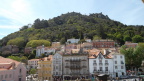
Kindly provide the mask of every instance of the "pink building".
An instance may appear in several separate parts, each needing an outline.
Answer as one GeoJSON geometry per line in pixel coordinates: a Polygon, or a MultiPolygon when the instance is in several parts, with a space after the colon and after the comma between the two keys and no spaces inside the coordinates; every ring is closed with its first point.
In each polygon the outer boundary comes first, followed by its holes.
{"type": "Polygon", "coordinates": [[[23,63],[18,62],[14,60],[7,58],[0,57],[0,81],[26,81],[26,68],[23,63]]]}

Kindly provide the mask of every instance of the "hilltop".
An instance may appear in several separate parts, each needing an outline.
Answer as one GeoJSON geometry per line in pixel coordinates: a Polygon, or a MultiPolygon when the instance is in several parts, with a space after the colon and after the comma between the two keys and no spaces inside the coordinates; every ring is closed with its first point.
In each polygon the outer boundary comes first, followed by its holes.
{"type": "MultiPolygon", "coordinates": [[[[101,13],[93,13],[88,15],[84,15],[80,13],[75,12],[71,12],[69,13],[63,14],[61,15],[48,20],[43,20],[45,19],[39,20],[41,19],[36,19],[34,22],[34,24],[22,26],[19,31],[12,33],[0,40],[0,45],[3,46],[4,46],[11,43],[8,43],[8,42],[14,39],[20,40],[21,38],[23,44],[19,45],[22,47],[20,48],[25,48],[28,42],[32,40],[47,40],[51,42],[58,41],[62,42],[60,43],[65,43],[66,40],[70,38],[78,38],[83,39],[85,38],[94,39],[98,37],[98,38],[107,39],[112,39],[119,42],[120,46],[121,45],[126,41],[131,41],[133,37],[137,35],[141,37],[144,36],[144,26],[132,26],[134,25],[128,26],[123,24],[117,21],[115,21],[111,19],[106,15],[104,15],[101,13]]],[[[12,41],[15,42],[17,41],[12,41]]]]}

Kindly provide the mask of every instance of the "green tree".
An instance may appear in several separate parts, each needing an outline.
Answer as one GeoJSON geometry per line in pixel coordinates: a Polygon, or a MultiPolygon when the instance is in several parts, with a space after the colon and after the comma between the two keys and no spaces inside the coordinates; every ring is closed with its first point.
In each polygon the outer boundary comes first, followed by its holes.
{"type": "Polygon", "coordinates": [[[8,58],[15,60],[20,62],[21,60],[21,58],[17,56],[8,56],[8,58]]]}
{"type": "Polygon", "coordinates": [[[141,66],[141,63],[144,57],[144,49],[143,51],[144,47],[143,49],[144,45],[143,47],[144,44],[142,45],[139,44],[136,48],[126,48],[126,46],[122,46],[120,49],[120,52],[125,55],[126,66],[127,65],[129,67],[137,67],[137,68],[141,66]]]}
{"type": "Polygon", "coordinates": [[[36,74],[37,70],[33,68],[31,69],[30,70],[30,74],[36,74]]]}
{"type": "Polygon", "coordinates": [[[138,43],[139,42],[143,42],[143,37],[142,37],[139,35],[134,35],[136,36],[132,37],[132,42],[138,43]]]}
{"type": "Polygon", "coordinates": [[[131,37],[127,35],[125,36],[124,37],[124,41],[131,41],[131,37]]]}
{"type": "Polygon", "coordinates": [[[94,35],[93,38],[93,40],[100,40],[102,38],[96,35],[94,35]]]}
{"type": "Polygon", "coordinates": [[[35,48],[35,47],[43,45],[46,46],[50,46],[50,42],[46,40],[32,40],[28,42],[26,46],[27,47],[31,47],[35,48]]]}
{"type": "Polygon", "coordinates": [[[24,47],[25,43],[25,41],[23,37],[17,37],[19,38],[12,39],[8,41],[7,45],[16,45],[21,48],[22,47],[24,47]]]}

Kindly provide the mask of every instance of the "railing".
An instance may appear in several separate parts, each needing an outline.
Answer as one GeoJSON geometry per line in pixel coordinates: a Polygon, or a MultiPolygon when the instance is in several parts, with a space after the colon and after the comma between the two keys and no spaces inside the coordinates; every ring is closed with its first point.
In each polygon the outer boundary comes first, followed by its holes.
{"type": "Polygon", "coordinates": [[[80,62],[82,60],[78,59],[72,60],[71,58],[70,62],[80,62]]]}
{"type": "Polygon", "coordinates": [[[97,65],[97,63],[93,63],[93,65],[97,65]]]}
{"type": "Polygon", "coordinates": [[[88,66],[82,66],[82,68],[86,68],[88,66]]]}
{"type": "Polygon", "coordinates": [[[79,66],[70,66],[70,69],[81,69],[81,67],[79,66]]]}
{"type": "Polygon", "coordinates": [[[101,63],[99,63],[99,65],[104,65],[101,63]]]}
{"type": "Polygon", "coordinates": [[[105,63],[105,65],[109,65],[109,63],[105,63]]]}
{"type": "Polygon", "coordinates": [[[86,61],[86,59],[82,59],[82,61],[86,61]]]}
{"type": "Polygon", "coordinates": [[[69,61],[67,58],[65,61],[69,61]]]}

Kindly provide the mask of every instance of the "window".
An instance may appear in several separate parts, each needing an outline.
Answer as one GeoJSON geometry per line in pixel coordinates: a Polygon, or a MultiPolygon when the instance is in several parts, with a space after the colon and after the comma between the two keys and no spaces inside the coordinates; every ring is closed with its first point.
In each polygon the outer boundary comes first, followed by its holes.
{"type": "Polygon", "coordinates": [[[121,64],[124,64],[123,60],[122,62],[121,60],[121,64]]]}
{"type": "Polygon", "coordinates": [[[96,61],[97,60],[92,61],[95,63],[96,61]]]}
{"type": "Polygon", "coordinates": [[[9,78],[11,78],[11,74],[9,74],[9,78]]]}
{"type": "Polygon", "coordinates": [[[116,65],[115,68],[116,69],[118,69],[116,65]]]}
{"type": "Polygon", "coordinates": [[[96,67],[94,67],[94,71],[96,71],[96,67]]]}
{"type": "Polygon", "coordinates": [[[7,74],[6,73],[5,78],[7,78],[7,74]]]}
{"type": "Polygon", "coordinates": [[[1,75],[1,79],[3,79],[3,75],[1,75]]]}
{"type": "Polygon", "coordinates": [[[102,67],[100,67],[100,71],[102,71],[102,67]]]}
{"type": "Polygon", "coordinates": [[[108,71],[108,67],[105,67],[105,71],[108,71]]]}
{"type": "Polygon", "coordinates": [[[123,69],[123,66],[121,66],[121,69],[123,69]]]}
{"type": "Polygon", "coordinates": [[[108,60],[105,60],[105,63],[108,63],[108,60]]]}
{"type": "Polygon", "coordinates": [[[117,64],[117,61],[115,61],[115,64],[117,64]]]}
{"type": "Polygon", "coordinates": [[[123,58],[121,55],[120,58],[123,58]]]}

